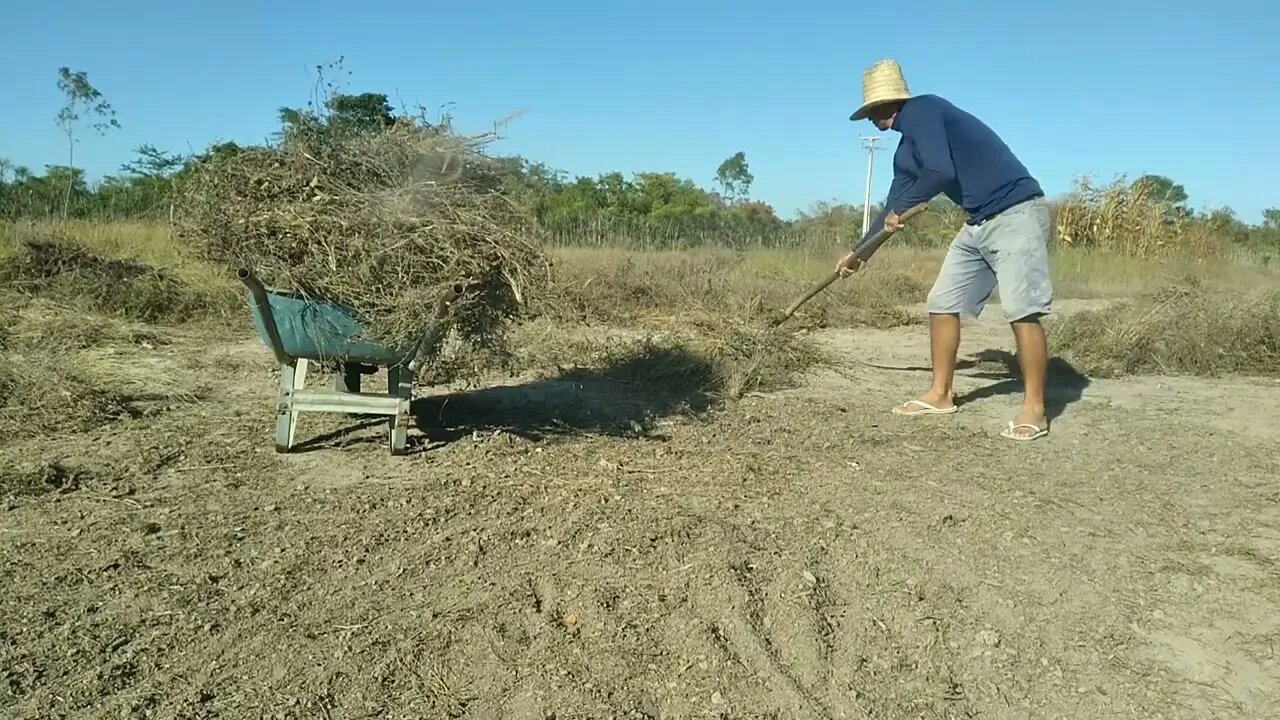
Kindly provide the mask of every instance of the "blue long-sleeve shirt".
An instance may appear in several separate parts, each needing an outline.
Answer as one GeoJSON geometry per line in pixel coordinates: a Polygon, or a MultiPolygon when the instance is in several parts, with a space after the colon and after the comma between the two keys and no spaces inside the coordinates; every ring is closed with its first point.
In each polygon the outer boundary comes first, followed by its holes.
{"type": "Polygon", "coordinates": [[[970,224],[977,224],[1018,203],[1044,194],[1039,183],[994,131],[977,118],[936,95],[924,94],[906,100],[892,125],[902,136],[893,159],[894,176],[884,208],[870,225],[863,243],[881,229],[890,210],[898,214],[943,193],[968,213],[970,224]]]}

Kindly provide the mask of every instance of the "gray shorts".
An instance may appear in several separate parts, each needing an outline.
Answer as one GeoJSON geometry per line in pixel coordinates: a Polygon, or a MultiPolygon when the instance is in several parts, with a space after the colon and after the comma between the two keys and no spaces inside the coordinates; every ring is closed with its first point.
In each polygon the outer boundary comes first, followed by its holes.
{"type": "Polygon", "coordinates": [[[1052,290],[1048,259],[1048,245],[1052,236],[1052,222],[1049,203],[1045,198],[1036,198],[1011,207],[978,226],[964,225],[953,240],[927,301],[928,312],[979,315],[998,286],[1001,305],[1006,319],[1012,322],[1033,315],[1051,312],[1052,290]]]}

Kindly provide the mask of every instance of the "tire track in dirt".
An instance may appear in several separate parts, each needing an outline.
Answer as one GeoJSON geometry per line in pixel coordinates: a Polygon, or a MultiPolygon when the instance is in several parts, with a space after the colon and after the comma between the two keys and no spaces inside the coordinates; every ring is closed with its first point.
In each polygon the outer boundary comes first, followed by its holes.
{"type": "MultiPolygon", "coordinates": [[[[743,559],[731,567],[731,572],[738,589],[744,596],[743,611],[752,640],[758,644],[771,672],[781,679],[794,694],[799,699],[818,717],[828,720],[834,717],[831,708],[801,679],[799,671],[783,657],[781,648],[774,638],[767,621],[767,604],[761,583],[755,575],[760,571],[759,565],[743,559]]],[[[821,672],[829,678],[831,667],[828,660],[820,664],[821,672]]]]}
{"type": "Polygon", "coordinates": [[[820,643],[820,657],[823,682],[830,686],[833,680],[834,671],[833,662],[836,651],[836,637],[839,625],[834,614],[834,609],[837,605],[832,595],[833,591],[829,582],[825,577],[806,573],[806,579],[811,579],[812,587],[808,594],[809,604],[814,620],[814,631],[820,643]]]}

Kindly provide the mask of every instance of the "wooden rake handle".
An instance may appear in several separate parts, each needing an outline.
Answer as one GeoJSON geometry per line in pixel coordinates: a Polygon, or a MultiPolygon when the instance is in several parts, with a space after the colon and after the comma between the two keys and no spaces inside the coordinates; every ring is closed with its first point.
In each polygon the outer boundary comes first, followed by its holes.
{"type": "MultiPolygon", "coordinates": [[[[839,271],[833,271],[814,284],[799,298],[794,302],[774,324],[779,324],[787,319],[802,305],[840,278],[839,271]]],[[[871,237],[857,253],[859,258],[864,261],[890,237],[895,231],[882,227],[876,234],[871,237]]],[[[901,221],[905,222],[916,215],[928,209],[928,203],[922,203],[907,210],[899,216],[901,221]]]]}

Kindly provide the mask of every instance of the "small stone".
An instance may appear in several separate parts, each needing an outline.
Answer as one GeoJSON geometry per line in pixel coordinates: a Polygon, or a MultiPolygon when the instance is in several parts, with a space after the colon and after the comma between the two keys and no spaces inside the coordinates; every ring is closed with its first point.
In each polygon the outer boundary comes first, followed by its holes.
{"type": "Polygon", "coordinates": [[[711,702],[716,705],[724,704],[724,699],[722,694],[718,690],[711,695],[711,702]]]}

